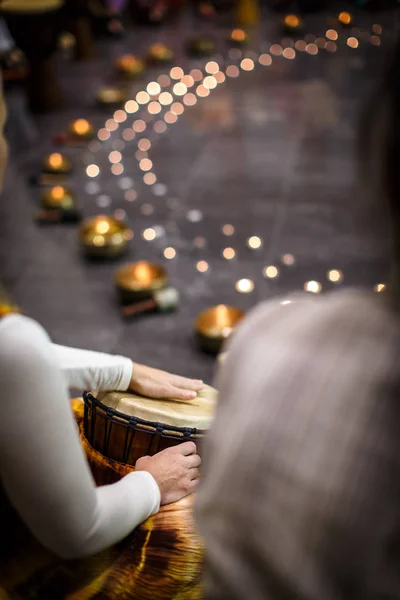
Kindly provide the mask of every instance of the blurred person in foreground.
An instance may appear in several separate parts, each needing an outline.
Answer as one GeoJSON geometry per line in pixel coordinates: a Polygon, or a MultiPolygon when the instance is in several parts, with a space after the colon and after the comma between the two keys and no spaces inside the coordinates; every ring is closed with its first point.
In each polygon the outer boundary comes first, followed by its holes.
{"type": "Polygon", "coordinates": [[[385,294],[349,289],[317,297],[295,298],[288,304],[274,300],[257,307],[235,334],[219,377],[220,398],[203,461],[204,476],[197,497],[197,521],[206,546],[205,600],[386,600],[400,598],[400,415],[399,386],[400,232],[400,179],[397,166],[400,159],[400,44],[385,80],[370,105],[361,131],[363,181],[381,212],[390,223],[393,275],[389,291],[385,294]]]}

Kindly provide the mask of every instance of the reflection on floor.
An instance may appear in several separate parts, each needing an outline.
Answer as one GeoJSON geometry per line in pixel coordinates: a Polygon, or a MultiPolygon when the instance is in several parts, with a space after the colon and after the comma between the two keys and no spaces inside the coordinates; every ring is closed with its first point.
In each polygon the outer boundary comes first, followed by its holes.
{"type": "Polygon", "coordinates": [[[356,190],[355,134],[360,107],[381,69],[394,37],[391,12],[371,17],[362,12],[355,23],[357,30],[339,30],[339,39],[328,49],[318,48],[318,37],[332,27],[332,14],[314,16],[305,21],[311,46],[305,52],[301,44],[283,57],[270,43],[282,43],[276,15],[266,21],[245,50],[228,49],[229,26],[222,22],[212,27],[217,43],[217,55],[204,60],[192,60],[184,54],[184,39],[199,26],[188,18],[162,29],[139,29],[122,41],[98,44],[98,57],[90,63],[72,64],[60,56],[60,72],[71,107],[62,112],[33,120],[26,112],[20,91],[11,89],[8,96],[10,119],[8,130],[12,157],[0,208],[1,278],[25,312],[40,320],[56,342],[129,355],[135,360],[210,381],[214,370],[214,359],[197,351],[193,334],[193,320],[200,311],[220,302],[249,309],[261,300],[303,289],[306,281],[318,281],[325,292],[338,284],[373,286],[387,279],[386,263],[377,233],[376,216],[371,214],[365,195],[356,190]],[[173,48],[176,60],[169,67],[149,69],[141,80],[132,85],[132,98],[176,64],[188,75],[194,69],[203,69],[202,81],[189,86],[185,99],[173,81],[165,88],[181,106],[161,106],[142,104],[105,142],[91,142],[87,148],[67,148],[75,167],[68,184],[77,194],[85,216],[101,213],[124,215],[135,233],[127,255],[116,263],[88,264],[81,256],[75,227],[59,226],[38,228],[31,220],[41,190],[29,185],[28,176],[39,171],[43,155],[54,150],[53,136],[78,116],[92,120],[98,131],[113,114],[95,107],[94,96],[99,87],[114,80],[113,60],[123,52],[143,53],[150,43],[161,41],[173,48]],[[166,316],[149,316],[125,323],[119,317],[113,282],[114,273],[119,264],[144,258],[165,264],[172,283],[181,293],[180,311],[166,316]],[[122,154],[123,173],[112,174],[109,154],[114,150],[122,154]],[[100,175],[91,179],[85,171],[89,163],[100,166],[100,175]],[[384,25],[382,35],[373,37],[373,23],[384,25]],[[195,91],[207,75],[216,77],[200,91],[195,91]],[[210,59],[218,62],[219,72],[211,65],[209,74],[203,70],[210,59]],[[356,49],[347,44],[347,39],[356,36],[359,43],[356,49]],[[123,131],[136,125],[135,139],[123,131]]]}

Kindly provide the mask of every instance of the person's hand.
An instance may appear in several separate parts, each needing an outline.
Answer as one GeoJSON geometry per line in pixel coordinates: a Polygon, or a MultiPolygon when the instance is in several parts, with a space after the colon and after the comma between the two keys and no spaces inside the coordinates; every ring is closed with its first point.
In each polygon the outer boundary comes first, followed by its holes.
{"type": "Polygon", "coordinates": [[[147,471],[153,476],[160,490],[161,501],[161,505],[173,503],[194,492],[197,488],[199,480],[199,469],[201,462],[200,456],[197,453],[196,445],[192,442],[185,442],[176,446],[168,448],[152,456],[146,456],[137,460],[135,466],[135,471],[147,471]]]}
{"type": "Polygon", "coordinates": [[[158,399],[168,399],[170,398],[182,400],[190,400],[195,398],[197,394],[204,386],[203,382],[199,380],[194,380],[170,374],[166,372],[139,364],[134,364],[129,389],[132,391],[151,398],[158,399]]]}

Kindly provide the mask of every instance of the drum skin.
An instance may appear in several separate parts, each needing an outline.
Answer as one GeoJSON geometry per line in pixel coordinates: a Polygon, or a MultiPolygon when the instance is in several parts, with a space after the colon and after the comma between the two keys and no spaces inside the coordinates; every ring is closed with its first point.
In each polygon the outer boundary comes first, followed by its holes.
{"type": "MultiPolygon", "coordinates": [[[[201,540],[195,530],[193,518],[193,495],[160,509],[159,513],[148,519],[120,543],[105,551],[87,559],[68,561],[60,560],[41,546],[33,537],[0,491],[0,521],[2,525],[2,535],[0,541],[0,600],[62,600],[202,600],[201,581],[203,562],[203,549],[201,540]]],[[[77,420],[83,445],[96,483],[102,485],[114,482],[133,470],[133,467],[108,459],[92,449],[83,434],[83,403],[79,400],[72,403],[77,420]]]]}

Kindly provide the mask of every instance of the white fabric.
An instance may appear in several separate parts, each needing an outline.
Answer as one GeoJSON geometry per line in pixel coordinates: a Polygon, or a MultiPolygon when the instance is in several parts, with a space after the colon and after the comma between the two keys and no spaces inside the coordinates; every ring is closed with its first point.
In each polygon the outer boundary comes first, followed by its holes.
{"type": "Polygon", "coordinates": [[[10,500],[28,527],[42,544],[63,558],[75,558],[99,552],[122,539],[144,520],[159,510],[160,492],[154,479],[148,472],[134,472],[112,485],[96,488],[80,442],[68,395],[67,385],[89,388],[127,389],[133,365],[128,359],[52,345],[44,329],[31,319],[16,315],[10,315],[0,320],[0,407],[0,481],[10,500]]]}

